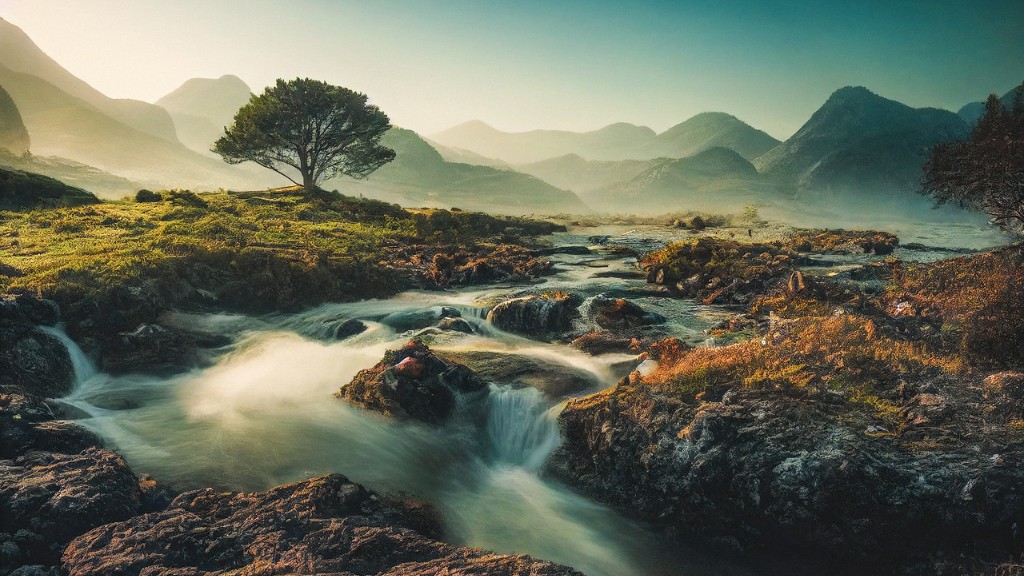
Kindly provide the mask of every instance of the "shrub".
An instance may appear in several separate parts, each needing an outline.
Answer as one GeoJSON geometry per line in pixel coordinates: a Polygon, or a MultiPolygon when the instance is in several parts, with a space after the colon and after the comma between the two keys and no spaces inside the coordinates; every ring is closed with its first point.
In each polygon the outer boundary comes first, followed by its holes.
{"type": "Polygon", "coordinates": [[[135,201],[140,203],[153,202],[157,202],[162,201],[163,198],[161,194],[151,191],[147,189],[141,189],[136,193],[135,197],[135,201]]]}

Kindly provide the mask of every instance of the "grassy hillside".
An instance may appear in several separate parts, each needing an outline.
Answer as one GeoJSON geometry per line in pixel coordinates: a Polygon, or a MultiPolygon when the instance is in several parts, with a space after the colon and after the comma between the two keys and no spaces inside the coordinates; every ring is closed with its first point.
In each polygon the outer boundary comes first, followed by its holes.
{"type": "MultiPolygon", "coordinates": [[[[48,207],[75,206],[95,203],[99,200],[92,194],[49,177],[22,171],[0,168],[0,210],[25,210],[48,207]]],[[[12,237],[17,238],[20,232],[16,229],[11,231],[12,237]]]]}

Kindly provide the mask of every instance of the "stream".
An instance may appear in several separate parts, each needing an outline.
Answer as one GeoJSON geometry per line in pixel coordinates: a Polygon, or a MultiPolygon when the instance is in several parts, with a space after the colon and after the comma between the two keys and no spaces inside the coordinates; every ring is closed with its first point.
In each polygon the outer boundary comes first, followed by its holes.
{"type": "MultiPolygon", "coordinates": [[[[486,321],[486,312],[499,301],[522,294],[566,289],[590,297],[600,294],[627,298],[670,319],[662,331],[699,345],[707,339],[705,331],[732,314],[719,309],[662,296],[640,281],[604,275],[632,270],[633,261],[608,247],[648,241],[656,245],[671,239],[623,228],[606,231],[613,239],[589,255],[555,255],[557,272],[539,284],[440,291],[411,291],[388,299],[324,305],[298,313],[256,317],[231,314],[172,314],[163,322],[224,339],[230,343],[210,352],[210,367],[167,378],[137,375],[115,377],[96,371],[74,343],[66,339],[80,379],[65,403],[78,422],[97,433],[124,456],[133,469],[180,490],[208,486],[233,490],[256,490],[336,471],[373,490],[419,498],[434,504],[444,519],[449,542],[509,553],[521,553],[575,567],[589,576],[658,576],[712,574],[756,574],[758,570],[718,558],[711,552],[667,541],[657,531],[570,490],[543,473],[544,463],[560,441],[556,418],[567,397],[588,394],[611,386],[638,363],[626,354],[587,355],[564,344],[538,342],[498,330],[486,321]],[[479,416],[459,418],[440,428],[389,419],[353,406],[332,396],[360,370],[375,365],[388,349],[397,349],[415,335],[441,355],[485,354],[511,362],[535,363],[578,384],[569,392],[522,385],[522,379],[493,380],[479,416]],[[442,307],[456,309],[475,331],[471,334],[431,328],[442,307]],[[339,342],[333,337],[338,325],[349,319],[361,319],[369,329],[339,342]]],[[[555,236],[557,244],[586,244],[589,230],[555,236]]]]}

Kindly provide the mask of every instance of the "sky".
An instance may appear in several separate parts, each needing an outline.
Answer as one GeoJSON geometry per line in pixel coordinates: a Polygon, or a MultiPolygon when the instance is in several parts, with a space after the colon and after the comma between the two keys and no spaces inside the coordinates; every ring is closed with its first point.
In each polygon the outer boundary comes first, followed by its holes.
{"type": "Polygon", "coordinates": [[[0,0],[0,16],[23,29],[41,48],[64,67],[109,96],[154,101],[193,77],[239,76],[257,92],[278,78],[310,77],[364,92],[399,125],[428,135],[475,118],[508,132],[536,129],[593,130],[614,122],[630,122],[662,131],[700,112],[726,111],[782,140],[796,131],[836,88],[860,84],[883,96],[914,106],[955,109],[995,91],[1001,95],[1024,80],[1024,0],[992,0],[985,2],[911,1],[631,0],[286,0],[0,0]]]}

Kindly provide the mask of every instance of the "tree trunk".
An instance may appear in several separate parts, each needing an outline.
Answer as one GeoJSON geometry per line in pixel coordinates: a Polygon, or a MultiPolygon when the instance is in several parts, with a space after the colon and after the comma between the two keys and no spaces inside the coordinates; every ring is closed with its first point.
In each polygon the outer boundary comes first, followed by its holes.
{"type": "Polygon", "coordinates": [[[304,170],[302,173],[303,183],[303,187],[307,190],[311,191],[315,189],[315,184],[313,179],[312,170],[304,170]]]}

